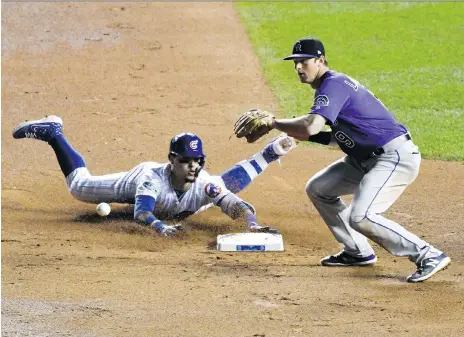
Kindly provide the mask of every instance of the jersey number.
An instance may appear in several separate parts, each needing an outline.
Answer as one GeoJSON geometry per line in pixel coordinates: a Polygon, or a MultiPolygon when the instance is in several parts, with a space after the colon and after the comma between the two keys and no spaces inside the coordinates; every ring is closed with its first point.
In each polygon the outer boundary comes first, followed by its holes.
{"type": "Polygon", "coordinates": [[[355,144],[353,143],[355,142],[344,133],[340,131],[337,131],[335,134],[335,138],[341,143],[345,145],[345,146],[349,148],[353,148],[355,144]]]}

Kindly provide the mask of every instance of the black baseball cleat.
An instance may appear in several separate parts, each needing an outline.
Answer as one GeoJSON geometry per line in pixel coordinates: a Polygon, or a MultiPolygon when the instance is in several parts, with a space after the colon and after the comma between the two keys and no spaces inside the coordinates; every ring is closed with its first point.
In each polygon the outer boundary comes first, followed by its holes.
{"type": "Polygon", "coordinates": [[[436,257],[425,259],[417,265],[418,268],[415,273],[412,274],[407,277],[407,282],[414,283],[421,282],[426,280],[438,272],[447,268],[451,261],[451,260],[446,254],[442,253],[442,254],[436,257]]]}
{"type": "Polygon", "coordinates": [[[376,255],[372,254],[366,257],[355,257],[348,254],[344,251],[342,251],[334,255],[330,255],[325,257],[320,261],[323,266],[365,266],[374,264],[377,260],[376,255]]]}

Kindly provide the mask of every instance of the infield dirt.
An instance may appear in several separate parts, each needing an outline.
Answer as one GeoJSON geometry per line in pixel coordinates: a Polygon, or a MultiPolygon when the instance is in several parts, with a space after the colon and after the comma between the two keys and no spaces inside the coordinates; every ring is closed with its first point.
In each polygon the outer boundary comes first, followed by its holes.
{"type": "Polygon", "coordinates": [[[452,266],[423,284],[407,284],[404,278],[416,268],[405,258],[393,257],[375,245],[380,261],[372,268],[326,268],[319,265],[320,258],[340,248],[304,193],[305,182],[315,173],[342,155],[341,151],[299,147],[282,159],[282,167],[275,163],[239,196],[255,205],[260,221],[282,230],[286,251],[282,253],[223,253],[215,251],[215,239],[218,234],[243,231],[244,224],[235,223],[213,208],[188,220],[189,231],[177,238],[161,238],[133,223],[128,206],[115,206],[109,218],[97,217],[94,206],[75,201],[69,193],[51,147],[35,140],[14,140],[10,132],[21,121],[55,113],[63,118],[66,137],[83,155],[91,172],[96,175],[128,170],[142,161],[166,162],[169,139],[181,131],[195,132],[204,140],[208,171],[216,175],[260,150],[273,134],[253,146],[230,136],[236,116],[254,106],[279,113],[237,14],[230,3],[2,3],[2,336],[342,336],[463,336],[464,295],[462,215],[464,211],[464,164],[424,160],[418,177],[387,215],[450,255],[452,266]]]}

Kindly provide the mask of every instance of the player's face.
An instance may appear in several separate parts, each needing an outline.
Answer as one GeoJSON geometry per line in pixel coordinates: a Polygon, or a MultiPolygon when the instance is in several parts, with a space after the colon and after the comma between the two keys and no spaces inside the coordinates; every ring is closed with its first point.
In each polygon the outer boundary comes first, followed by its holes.
{"type": "Polygon", "coordinates": [[[197,157],[182,157],[178,156],[173,158],[172,163],[172,172],[177,179],[181,181],[189,182],[193,183],[196,179],[196,171],[200,168],[203,158],[197,157]]]}
{"type": "Polygon", "coordinates": [[[309,59],[299,58],[295,58],[294,61],[294,66],[298,76],[301,82],[310,84],[314,82],[317,78],[319,72],[318,59],[316,58],[309,59]]]}

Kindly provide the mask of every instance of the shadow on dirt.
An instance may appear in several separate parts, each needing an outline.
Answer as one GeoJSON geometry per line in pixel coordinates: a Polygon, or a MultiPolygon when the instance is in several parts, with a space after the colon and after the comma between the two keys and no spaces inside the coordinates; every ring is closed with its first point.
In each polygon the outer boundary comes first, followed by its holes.
{"type": "MultiPolygon", "coordinates": [[[[144,235],[152,235],[157,236],[156,232],[139,222],[134,221],[132,213],[122,210],[113,211],[107,216],[102,217],[93,212],[89,212],[78,214],[73,217],[73,221],[85,225],[95,226],[101,229],[116,232],[121,232],[129,234],[144,235]]],[[[200,234],[200,236],[205,236],[215,239],[208,242],[208,249],[216,249],[216,236],[222,234],[230,233],[234,228],[230,225],[225,225],[212,220],[206,221],[203,218],[202,221],[189,219],[185,219],[180,222],[184,230],[183,231],[180,236],[182,237],[191,232],[200,234]]],[[[167,224],[173,224],[179,222],[173,221],[166,221],[167,224]]]]}
{"type": "MultiPolygon", "coordinates": [[[[392,281],[403,283],[406,283],[406,278],[404,275],[386,274],[376,274],[375,272],[375,268],[371,268],[370,273],[363,273],[353,274],[352,277],[364,279],[368,279],[383,280],[381,279],[392,281]]],[[[369,269],[365,268],[363,268],[367,270],[369,269]]]]}
{"type": "Polygon", "coordinates": [[[85,225],[96,227],[100,229],[115,232],[148,236],[156,236],[157,234],[151,229],[135,222],[132,213],[124,211],[113,211],[107,216],[102,217],[93,212],[89,212],[77,214],[73,217],[73,221],[85,225]]]}
{"type": "Polygon", "coordinates": [[[112,211],[109,215],[102,217],[94,212],[90,212],[78,214],[72,220],[78,222],[93,223],[101,223],[111,221],[133,221],[133,214],[128,212],[122,211],[112,211]]]}
{"type": "Polygon", "coordinates": [[[206,223],[203,222],[201,223],[197,221],[193,220],[183,220],[183,225],[191,230],[202,231],[215,235],[223,234],[228,233],[232,230],[232,226],[228,225],[222,225],[216,222],[206,223]]]}
{"type": "Polygon", "coordinates": [[[217,241],[215,240],[211,241],[210,240],[207,244],[207,248],[208,250],[212,250],[216,251],[217,249],[217,241]]]}

